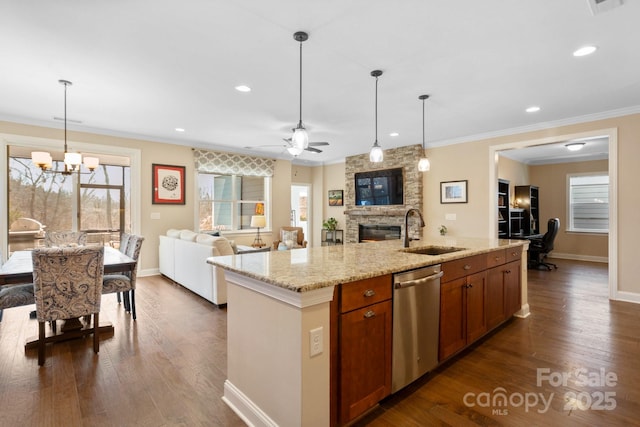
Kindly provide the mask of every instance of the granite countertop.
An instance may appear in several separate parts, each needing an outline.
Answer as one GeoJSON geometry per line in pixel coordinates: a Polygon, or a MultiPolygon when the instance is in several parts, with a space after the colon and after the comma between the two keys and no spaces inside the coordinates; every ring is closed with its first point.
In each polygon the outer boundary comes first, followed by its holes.
{"type": "Polygon", "coordinates": [[[305,292],[325,287],[392,273],[400,272],[501,249],[526,245],[529,241],[523,240],[489,239],[438,237],[410,242],[410,248],[417,248],[427,246],[439,246],[465,248],[464,250],[435,256],[403,252],[402,241],[398,240],[316,247],[283,251],[276,251],[227,256],[209,257],[207,263],[283,288],[296,292],[305,292]]]}

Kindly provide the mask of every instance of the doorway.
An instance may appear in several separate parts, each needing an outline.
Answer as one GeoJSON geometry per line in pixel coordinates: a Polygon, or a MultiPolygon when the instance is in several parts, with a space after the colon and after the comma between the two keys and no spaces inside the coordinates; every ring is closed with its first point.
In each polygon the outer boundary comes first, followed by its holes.
{"type": "MultiPolygon", "coordinates": [[[[617,168],[617,130],[613,128],[568,135],[560,135],[534,140],[525,140],[513,143],[498,145],[490,147],[490,157],[494,165],[490,169],[491,194],[492,204],[495,210],[492,218],[498,218],[498,208],[495,202],[498,192],[497,186],[498,172],[498,162],[501,154],[507,150],[515,150],[538,146],[545,146],[573,140],[586,140],[596,138],[606,138],[608,142],[609,201],[608,262],[608,273],[609,299],[618,299],[617,292],[617,273],[618,269],[617,242],[617,168]]],[[[492,221],[490,228],[491,235],[497,235],[497,222],[492,221]]]]}
{"type": "Polygon", "coordinates": [[[290,226],[301,227],[309,246],[312,246],[312,236],[310,232],[311,228],[311,213],[312,211],[310,194],[311,194],[311,184],[293,184],[291,187],[291,205],[290,226]]]}

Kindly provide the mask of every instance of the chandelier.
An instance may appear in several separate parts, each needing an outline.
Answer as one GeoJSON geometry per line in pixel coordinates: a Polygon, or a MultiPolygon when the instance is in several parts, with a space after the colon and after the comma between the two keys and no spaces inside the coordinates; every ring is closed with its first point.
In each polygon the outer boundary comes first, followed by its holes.
{"type": "MultiPolygon", "coordinates": [[[[53,160],[52,156],[49,152],[39,151],[35,151],[31,153],[32,162],[42,170],[46,172],[60,173],[64,175],[69,175],[75,172],[80,173],[80,168],[83,163],[83,159],[81,153],[68,152],[67,141],[67,87],[73,84],[69,81],[65,80],[59,80],[60,84],[64,85],[64,170],[60,171],[51,171],[53,160]]],[[[95,157],[84,157],[84,166],[92,172],[99,166],[99,159],[95,157]]]]}

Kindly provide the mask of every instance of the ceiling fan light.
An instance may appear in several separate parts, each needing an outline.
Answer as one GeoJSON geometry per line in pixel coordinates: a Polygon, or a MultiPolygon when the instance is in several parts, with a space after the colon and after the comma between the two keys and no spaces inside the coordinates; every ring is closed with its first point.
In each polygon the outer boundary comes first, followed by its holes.
{"type": "Polygon", "coordinates": [[[309,140],[308,135],[304,127],[299,125],[294,131],[291,142],[293,147],[295,147],[301,151],[309,147],[309,140]]]}
{"type": "Polygon", "coordinates": [[[375,163],[379,163],[383,161],[383,157],[384,157],[383,151],[381,147],[376,140],[370,151],[369,158],[371,162],[375,163]]]}
{"type": "Polygon", "coordinates": [[[426,157],[424,157],[420,159],[418,165],[418,170],[421,172],[425,172],[430,170],[430,162],[428,158],[426,157]]]}
{"type": "Polygon", "coordinates": [[[298,156],[301,154],[302,154],[303,149],[300,148],[295,146],[289,146],[288,148],[287,146],[287,151],[293,156],[298,156]]]}

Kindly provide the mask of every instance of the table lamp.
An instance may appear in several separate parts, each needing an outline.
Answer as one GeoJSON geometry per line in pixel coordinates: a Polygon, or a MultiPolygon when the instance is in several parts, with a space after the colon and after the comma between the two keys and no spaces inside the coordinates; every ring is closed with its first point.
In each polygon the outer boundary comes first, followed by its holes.
{"type": "Polygon", "coordinates": [[[266,246],[261,239],[260,234],[260,228],[266,227],[266,217],[263,215],[252,215],[251,218],[251,222],[250,227],[257,227],[257,233],[253,243],[252,247],[256,248],[260,248],[266,246]]]}

